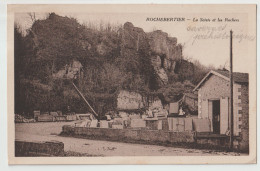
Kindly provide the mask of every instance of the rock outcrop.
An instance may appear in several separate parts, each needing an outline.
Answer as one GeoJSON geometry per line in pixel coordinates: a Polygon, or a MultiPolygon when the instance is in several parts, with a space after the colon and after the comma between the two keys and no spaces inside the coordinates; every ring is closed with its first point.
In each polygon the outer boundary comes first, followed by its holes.
{"type": "Polygon", "coordinates": [[[148,45],[148,41],[146,33],[141,28],[135,27],[134,26],[132,23],[128,22],[126,22],[123,27],[123,29],[119,30],[121,39],[121,55],[124,57],[131,57],[129,56],[134,55],[139,51],[144,50],[150,48],[146,45],[148,45]]]}
{"type": "Polygon", "coordinates": [[[142,95],[138,94],[140,93],[125,91],[127,90],[121,90],[118,95],[117,100],[117,109],[122,110],[133,110],[143,108],[144,106],[142,95]]]}
{"type": "Polygon", "coordinates": [[[182,47],[181,45],[177,45],[177,38],[173,37],[168,37],[168,34],[159,30],[151,32],[149,34],[148,32],[149,44],[152,52],[152,56],[151,56],[153,63],[154,68],[156,72],[159,77],[162,84],[164,84],[164,85],[168,83],[168,77],[166,73],[166,70],[170,72],[174,72],[175,66],[177,61],[182,59],[182,47]]]}
{"type": "Polygon", "coordinates": [[[177,38],[173,37],[169,37],[168,34],[159,30],[148,33],[145,33],[142,28],[135,27],[132,23],[128,22],[124,24],[124,28],[120,30],[120,34],[122,42],[121,47],[121,56],[126,57],[136,56],[137,51],[145,51],[149,53],[151,63],[152,63],[155,72],[157,76],[157,83],[160,85],[164,85],[168,83],[168,78],[166,70],[173,73],[175,69],[176,61],[183,59],[182,58],[182,45],[177,44],[177,38]]]}
{"type": "MultiPolygon", "coordinates": [[[[178,44],[177,38],[171,37],[166,33],[162,31],[145,32],[142,28],[135,27],[132,23],[128,22],[121,26],[113,28],[106,26],[101,29],[86,25],[82,25],[75,19],[59,16],[53,13],[45,19],[35,21],[26,36],[22,37],[15,33],[17,42],[15,46],[16,76],[16,104],[21,104],[17,107],[17,113],[34,111],[35,108],[43,110],[62,110],[68,103],[77,112],[82,112],[88,110],[81,102],[76,92],[71,88],[72,84],[69,84],[72,80],[87,97],[90,102],[98,112],[113,110],[117,104],[113,98],[117,98],[113,95],[120,90],[125,90],[131,92],[138,92],[143,95],[155,94],[159,94],[166,89],[174,92],[175,88],[171,86],[176,82],[182,82],[186,80],[192,80],[194,75],[194,69],[193,64],[182,59],[182,45],[178,44]],[[23,43],[22,53],[18,47],[22,47],[23,43]],[[28,81],[21,81],[22,78],[28,81]]],[[[126,108],[141,108],[140,100],[140,96],[132,98],[139,100],[131,106],[126,105],[126,108]]],[[[131,95],[126,95],[131,99],[131,95]]]]}
{"type": "MultiPolygon", "coordinates": [[[[81,43],[84,49],[89,49],[87,50],[96,49],[98,56],[109,56],[109,54],[115,55],[113,51],[117,48],[119,48],[121,58],[132,59],[138,62],[142,60],[140,59],[145,57],[143,55],[148,56],[155,74],[155,81],[159,87],[167,84],[169,79],[167,73],[168,72],[173,72],[177,69],[175,68],[177,61],[182,60],[182,45],[177,44],[177,38],[173,37],[169,37],[168,34],[159,30],[147,33],[146,34],[142,28],[135,27],[131,22],[126,22],[123,27],[124,28],[119,29],[117,35],[111,33],[103,34],[97,44],[91,44],[87,41],[81,43]]],[[[74,78],[75,74],[82,66],[78,67],[74,67],[75,60],[72,64],[67,64],[64,68],[53,75],[54,78],[74,78]]]]}

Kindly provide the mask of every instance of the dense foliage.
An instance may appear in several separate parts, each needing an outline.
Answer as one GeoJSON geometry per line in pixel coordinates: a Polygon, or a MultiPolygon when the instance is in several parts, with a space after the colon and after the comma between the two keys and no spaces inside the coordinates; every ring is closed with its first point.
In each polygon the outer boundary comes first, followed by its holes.
{"type": "Polygon", "coordinates": [[[151,50],[147,42],[140,42],[140,46],[136,49],[127,48],[122,46],[123,42],[122,34],[120,34],[121,26],[112,26],[108,24],[99,29],[86,25],[79,24],[76,19],[61,16],[51,13],[45,20],[36,20],[25,36],[22,35],[17,25],[14,29],[15,67],[15,113],[30,113],[34,110],[49,111],[66,110],[66,106],[71,106],[73,112],[85,112],[89,110],[73,88],[72,83],[74,81],[94,108],[100,113],[115,109],[116,104],[116,94],[122,89],[139,92],[147,95],[151,94],[162,95],[164,98],[170,96],[176,99],[180,97],[184,92],[190,92],[196,83],[204,76],[208,69],[200,65],[196,65],[185,60],[176,61],[176,67],[174,72],[166,71],[170,81],[165,85],[159,84],[157,80],[158,78],[151,63],[151,50]],[[54,78],[54,74],[62,70],[66,70],[65,66],[74,62],[72,61],[79,61],[82,65],[82,75],[76,79],[54,78]]]}

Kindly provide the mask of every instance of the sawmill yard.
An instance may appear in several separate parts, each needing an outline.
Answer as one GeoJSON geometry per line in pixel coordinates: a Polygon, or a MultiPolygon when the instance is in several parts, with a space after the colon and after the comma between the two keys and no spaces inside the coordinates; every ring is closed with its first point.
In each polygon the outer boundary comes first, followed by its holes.
{"type": "Polygon", "coordinates": [[[81,24],[75,19],[50,13],[45,19],[34,21],[27,34],[23,35],[19,27],[14,27],[15,35],[15,115],[14,120],[16,124],[15,147],[16,156],[41,155],[40,152],[52,152],[46,154],[60,156],[145,156],[238,155],[242,152],[249,155],[249,94],[248,88],[249,82],[247,73],[231,73],[223,67],[210,67],[202,65],[199,61],[192,61],[183,54],[183,46],[178,39],[161,30],[146,32],[132,23],[127,21],[122,25],[96,28],[86,24],[81,24]],[[59,141],[52,144],[48,141],[59,141]]]}
{"type": "Polygon", "coordinates": [[[200,155],[206,156],[229,155],[235,156],[244,154],[233,152],[227,152],[204,149],[181,148],[177,147],[171,147],[155,145],[137,144],[118,142],[85,139],[69,137],[63,137],[59,135],[61,133],[63,125],[74,125],[74,122],[38,122],[34,123],[15,123],[15,139],[25,141],[59,141],[64,143],[64,149],[66,156],[145,156],[197,156],[195,155],[202,156],[200,155]]]}

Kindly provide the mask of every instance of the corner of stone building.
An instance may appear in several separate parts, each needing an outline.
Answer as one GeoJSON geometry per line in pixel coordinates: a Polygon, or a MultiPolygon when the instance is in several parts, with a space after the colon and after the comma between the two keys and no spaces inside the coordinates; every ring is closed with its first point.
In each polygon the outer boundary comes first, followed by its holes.
{"type": "Polygon", "coordinates": [[[240,100],[241,102],[240,107],[238,113],[239,111],[239,130],[240,130],[239,134],[240,140],[239,145],[239,149],[244,152],[249,152],[249,95],[248,84],[242,84],[240,89],[239,90],[241,93],[240,100]]]}

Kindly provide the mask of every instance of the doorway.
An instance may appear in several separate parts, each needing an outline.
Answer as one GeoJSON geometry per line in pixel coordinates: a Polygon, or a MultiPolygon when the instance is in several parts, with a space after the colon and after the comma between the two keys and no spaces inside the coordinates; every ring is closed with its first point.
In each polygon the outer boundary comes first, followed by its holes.
{"type": "Polygon", "coordinates": [[[213,133],[218,134],[220,134],[220,100],[213,100],[212,103],[212,111],[213,121],[212,119],[213,123],[213,133]]]}

